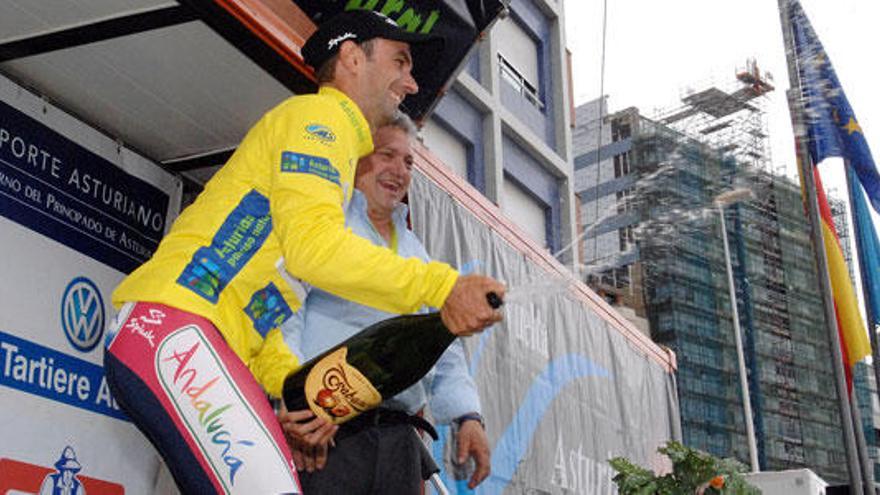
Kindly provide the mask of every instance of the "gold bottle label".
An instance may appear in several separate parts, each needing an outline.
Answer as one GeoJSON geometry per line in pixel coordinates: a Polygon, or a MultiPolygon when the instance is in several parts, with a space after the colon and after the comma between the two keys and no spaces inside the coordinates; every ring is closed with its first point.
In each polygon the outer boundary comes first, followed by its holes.
{"type": "Polygon", "coordinates": [[[309,407],[318,416],[336,424],[344,423],[364,411],[377,407],[382,401],[381,395],[361,372],[347,362],[347,347],[341,347],[316,363],[306,378],[304,388],[309,407]]]}

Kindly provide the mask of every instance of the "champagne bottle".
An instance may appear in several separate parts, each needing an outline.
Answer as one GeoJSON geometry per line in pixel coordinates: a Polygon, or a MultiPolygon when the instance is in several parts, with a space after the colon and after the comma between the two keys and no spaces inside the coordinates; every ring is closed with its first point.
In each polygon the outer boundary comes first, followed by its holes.
{"type": "MultiPolygon", "coordinates": [[[[286,377],[283,388],[283,397],[288,411],[310,408],[316,415],[336,424],[345,422],[363,412],[376,407],[385,399],[392,397],[414,384],[427,374],[446,349],[456,338],[443,323],[439,312],[425,314],[405,315],[380,321],[366,328],[306,363],[299,369],[286,377]]],[[[487,302],[494,308],[500,307],[503,301],[494,293],[488,293],[487,302]]]]}

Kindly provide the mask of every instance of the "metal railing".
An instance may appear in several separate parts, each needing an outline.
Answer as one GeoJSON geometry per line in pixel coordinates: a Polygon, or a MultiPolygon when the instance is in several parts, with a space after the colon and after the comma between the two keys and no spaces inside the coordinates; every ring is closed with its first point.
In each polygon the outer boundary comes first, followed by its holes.
{"type": "Polygon", "coordinates": [[[498,56],[501,79],[509,84],[530,103],[543,112],[544,105],[536,88],[523,77],[515,67],[513,67],[499,52],[498,56]]]}

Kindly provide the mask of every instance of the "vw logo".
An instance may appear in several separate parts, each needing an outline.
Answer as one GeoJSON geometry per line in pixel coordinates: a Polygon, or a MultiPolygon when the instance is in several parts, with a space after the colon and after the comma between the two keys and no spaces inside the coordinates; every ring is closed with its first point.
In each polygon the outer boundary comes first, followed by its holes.
{"type": "Polygon", "coordinates": [[[104,305],[99,291],[92,281],[84,277],[77,277],[70,282],[65,290],[61,305],[61,318],[63,330],[70,343],[77,349],[83,352],[87,352],[93,349],[100,340],[104,327],[104,305]]]}

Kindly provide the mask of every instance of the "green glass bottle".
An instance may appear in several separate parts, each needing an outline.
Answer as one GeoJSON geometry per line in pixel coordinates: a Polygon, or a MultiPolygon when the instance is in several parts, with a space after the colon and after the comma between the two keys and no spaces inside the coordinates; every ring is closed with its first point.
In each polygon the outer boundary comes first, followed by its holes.
{"type": "MultiPolygon", "coordinates": [[[[288,411],[310,409],[318,416],[337,424],[347,421],[363,412],[376,407],[385,399],[392,397],[419,381],[430,370],[446,349],[456,338],[443,323],[439,312],[425,314],[405,315],[383,320],[368,327],[306,363],[286,378],[283,389],[283,397],[288,411]]],[[[501,307],[502,301],[495,293],[487,294],[488,303],[495,308],[501,307]]]]}

